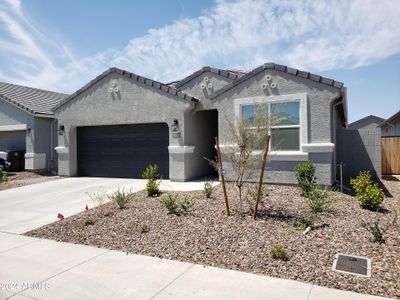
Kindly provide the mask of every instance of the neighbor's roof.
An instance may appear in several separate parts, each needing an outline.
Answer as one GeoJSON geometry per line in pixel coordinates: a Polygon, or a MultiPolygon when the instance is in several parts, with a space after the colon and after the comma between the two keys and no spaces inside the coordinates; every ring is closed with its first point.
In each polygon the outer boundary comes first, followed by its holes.
{"type": "Polygon", "coordinates": [[[221,76],[235,80],[246,74],[246,72],[240,70],[228,69],[222,69],[214,68],[209,66],[205,66],[190,75],[180,80],[168,83],[168,85],[178,88],[197,77],[206,72],[210,72],[221,76]]]}
{"type": "Polygon", "coordinates": [[[136,74],[128,72],[128,71],[113,67],[104,72],[88,83],[71,95],[66,98],[53,108],[53,112],[54,111],[88,89],[96,83],[108,75],[114,72],[126,77],[134,80],[151,87],[165,92],[171,95],[184,100],[196,102],[200,102],[198,99],[172,86],[170,86],[136,74]]]}
{"type": "Polygon", "coordinates": [[[1,99],[33,115],[40,114],[53,115],[52,108],[59,103],[64,99],[68,97],[66,94],[43,90],[19,85],[2,82],[0,82],[0,99],[1,99]]]}
{"type": "Polygon", "coordinates": [[[397,113],[387,119],[381,123],[378,127],[382,127],[386,125],[391,123],[393,121],[398,118],[400,118],[400,109],[397,113]]]}
{"type": "Polygon", "coordinates": [[[339,89],[343,89],[343,83],[338,81],[337,81],[304,71],[273,63],[266,63],[261,66],[256,68],[240,77],[232,82],[226,85],[220,89],[215,92],[211,97],[213,99],[243,82],[263,71],[269,69],[275,70],[283,72],[303,78],[331,86],[339,89]]]}

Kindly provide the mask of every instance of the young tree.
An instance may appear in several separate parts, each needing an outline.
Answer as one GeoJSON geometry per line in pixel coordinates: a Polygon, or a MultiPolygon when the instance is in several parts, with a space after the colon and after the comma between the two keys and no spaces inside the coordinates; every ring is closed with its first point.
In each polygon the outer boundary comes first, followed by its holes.
{"type": "Polygon", "coordinates": [[[270,129],[277,121],[277,117],[269,115],[266,105],[261,104],[256,106],[255,112],[251,118],[247,118],[244,116],[240,119],[235,120],[235,123],[228,121],[229,135],[230,140],[229,145],[225,150],[225,154],[231,166],[234,176],[234,183],[238,190],[240,209],[243,213],[243,191],[245,182],[249,181],[250,178],[254,176],[255,172],[259,169],[264,157],[263,153],[263,149],[267,149],[264,144],[269,142],[269,135],[270,129]]]}

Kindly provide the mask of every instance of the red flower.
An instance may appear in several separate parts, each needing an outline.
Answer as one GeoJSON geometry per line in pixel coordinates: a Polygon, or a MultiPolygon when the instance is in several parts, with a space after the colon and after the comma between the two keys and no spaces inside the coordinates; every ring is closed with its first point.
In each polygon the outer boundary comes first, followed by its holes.
{"type": "Polygon", "coordinates": [[[87,203],[85,209],[87,212],[89,209],[87,203]]]}
{"type": "Polygon", "coordinates": [[[57,217],[59,220],[63,220],[64,218],[64,216],[60,213],[58,213],[57,217]]]}

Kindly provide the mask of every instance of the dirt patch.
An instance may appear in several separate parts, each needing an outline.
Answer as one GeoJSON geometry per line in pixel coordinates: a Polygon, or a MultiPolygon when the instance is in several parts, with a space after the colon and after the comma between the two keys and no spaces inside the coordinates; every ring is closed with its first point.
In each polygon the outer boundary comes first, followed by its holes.
{"type": "MultiPolygon", "coordinates": [[[[400,237],[398,229],[391,229],[385,244],[372,243],[370,233],[360,226],[361,220],[374,217],[374,213],[360,208],[354,197],[334,192],[335,204],[321,215],[320,226],[306,235],[293,226],[293,221],[307,209],[298,187],[273,185],[269,187],[269,196],[261,202],[259,218],[255,221],[248,216],[241,217],[237,210],[232,217],[225,216],[223,196],[220,186],[216,189],[212,199],[206,199],[201,192],[179,193],[179,197],[188,196],[196,199],[195,205],[188,213],[178,216],[168,214],[157,198],[148,198],[144,192],[137,193],[126,209],[119,210],[115,204],[109,203],[27,233],[27,235],[124,251],[128,252],[207,265],[309,282],[317,285],[389,297],[400,297],[400,237]],[[372,278],[362,278],[331,271],[335,253],[341,253],[369,257],[372,261],[372,278]],[[289,261],[274,260],[270,254],[272,246],[281,243],[289,253],[289,261]],[[92,219],[95,225],[88,225],[87,219],[92,219]],[[147,231],[140,230],[146,224],[147,231]]],[[[384,206],[389,213],[381,213],[383,220],[389,218],[395,210],[400,211],[399,195],[400,194],[399,182],[389,182],[388,187],[395,196],[385,200],[384,206]]],[[[235,191],[231,185],[228,190],[231,200],[235,199],[235,191]]]]}
{"type": "Polygon", "coordinates": [[[7,173],[7,180],[2,182],[0,182],[0,190],[3,190],[10,189],[23,186],[42,182],[61,178],[59,177],[47,172],[42,172],[38,173],[24,171],[24,172],[7,173]]]}

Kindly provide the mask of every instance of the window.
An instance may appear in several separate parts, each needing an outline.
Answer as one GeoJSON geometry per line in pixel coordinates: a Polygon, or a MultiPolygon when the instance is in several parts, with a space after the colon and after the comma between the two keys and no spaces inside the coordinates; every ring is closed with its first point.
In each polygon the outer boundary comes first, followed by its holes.
{"type": "MultiPolygon", "coordinates": [[[[270,136],[271,134],[271,151],[300,151],[300,100],[293,100],[293,101],[274,103],[269,103],[267,106],[268,111],[277,118],[277,122],[271,129],[270,136]]],[[[254,114],[256,110],[257,104],[247,105],[241,105],[241,112],[242,118],[246,118],[248,121],[251,127],[254,122],[254,114]]]]}

